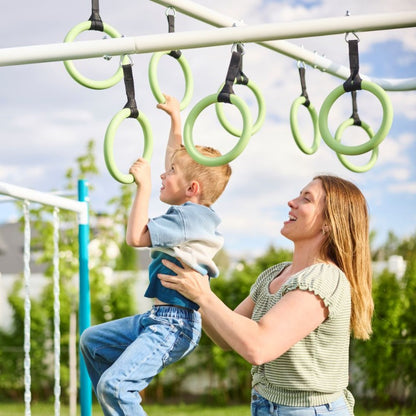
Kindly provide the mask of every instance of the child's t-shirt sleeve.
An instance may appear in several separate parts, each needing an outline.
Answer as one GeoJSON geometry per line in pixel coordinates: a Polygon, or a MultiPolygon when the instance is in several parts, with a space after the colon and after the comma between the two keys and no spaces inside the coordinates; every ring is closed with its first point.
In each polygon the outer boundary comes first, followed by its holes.
{"type": "Polygon", "coordinates": [[[186,239],[184,223],[184,219],[181,210],[172,205],[164,215],[150,219],[147,225],[150,235],[152,247],[170,247],[179,245],[185,241],[186,239]]]}

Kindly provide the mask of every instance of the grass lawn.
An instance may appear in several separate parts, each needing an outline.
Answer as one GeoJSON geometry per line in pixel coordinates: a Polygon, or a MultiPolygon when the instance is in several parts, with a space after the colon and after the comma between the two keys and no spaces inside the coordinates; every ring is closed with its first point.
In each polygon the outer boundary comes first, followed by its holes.
{"type": "MultiPolygon", "coordinates": [[[[144,408],[150,416],[182,416],[250,416],[250,409],[248,405],[244,405],[221,407],[212,407],[207,405],[195,404],[185,405],[187,404],[178,404],[176,405],[148,405],[144,408]]],[[[401,412],[390,409],[386,410],[370,410],[357,408],[354,416],[416,416],[416,412],[401,412]]],[[[25,414],[24,403],[0,404],[0,416],[22,416],[25,414]]],[[[31,410],[31,416],[54,416],[54,408],[53,404],[33,403],[31,410]]],[[[69,410],[67,406],[62,405],[60,415],[63,416],[69,416],[69,410]]],[[[95,416],[102,416],[102,412],[100,411],[99,407],[94,405],[92,415],[95,416]]],[[[76,416],[80,416],[79,408],[76,416]]]]}
{"type": "MultiPolygon", "coordinates": [[[[250,410],[248,406],[244,405],[224,407],[216,407],[204,406],[199,404],[193,405],[177,404],[179,405],[146,405],[145,409],[149,416],[177,416],[250,416],[250,410]]],[[[0,416],[24,416],[25,413],[24,404],[14,404],[0,404],[0,416]]],[[[32,404],[31,409],[31,416],[54,416],[54,404],[38,404],[32,404]]],[[[103,416],[99,406],[94,405],[92,415],[95,416],[103,416]]],[[[69,416],[69,407],[62,405],[60,415],[63,416],[69,416]]],[[[77,416],[80,416],[80,410],[78,410],[77,416]]]]}

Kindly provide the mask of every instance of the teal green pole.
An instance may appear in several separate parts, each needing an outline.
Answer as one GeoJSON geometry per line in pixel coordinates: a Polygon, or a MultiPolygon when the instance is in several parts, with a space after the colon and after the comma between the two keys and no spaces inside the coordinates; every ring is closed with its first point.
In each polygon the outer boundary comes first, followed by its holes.
{"type": "MultiPolygon", "coordinates": [[[[85,210],[79,216],[79,232],[78,236],[79,244],[79,334],[81,335],[84,330],[90,326],[90,295],[89,280],[88,257],[89,229],[88,202],[88,187],[85,180],[78,180],[78,200],[85,203],[85,210]]],[[[81,416],[92,416],[92,386],[83,357],[80,353],[80,398],[81,416]]]]}

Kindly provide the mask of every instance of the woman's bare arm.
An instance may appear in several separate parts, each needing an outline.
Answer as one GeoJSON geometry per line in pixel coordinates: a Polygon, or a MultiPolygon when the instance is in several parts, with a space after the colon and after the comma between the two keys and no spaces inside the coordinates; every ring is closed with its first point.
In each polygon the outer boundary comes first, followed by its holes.
{"type": "MultiPolygon", "coordinates": [[[[259,365],[279,357],[297,342],[309,334],[326,319],[328,312],[321,298],[311,292],[299,290],[292,291],[287,294],[265,315],[257,322],[249,317],[231,310],[212,292],[209,286],[208,279],[201,279],[200,275],[188,267],[181,268],[170,262],[163,263],[175,272],[178,276],[159,275],[164,286],[178,291],[199,305],[204,317],[205,325],[209,325],[224,342],[249,362],[255,365],[259,365]]],[[[244,311],[252,309],[248,300],[242,307],[244,311]]]]}
{"type": "MultiPolygon", "coordinates": [[[[204,312],[201,310],[202,319],[202,323],[204,331],[213,342],[217,345],[224,350],[232,350],[231,346],[229,345],[215,328],[212,324],[208,316],[205,320],[204,312]]],[[[252,311],[254,307],[254,303],[250,297],[248,297],[235,308],[234,312],[243,316],[251,317],[252,311]]]]}

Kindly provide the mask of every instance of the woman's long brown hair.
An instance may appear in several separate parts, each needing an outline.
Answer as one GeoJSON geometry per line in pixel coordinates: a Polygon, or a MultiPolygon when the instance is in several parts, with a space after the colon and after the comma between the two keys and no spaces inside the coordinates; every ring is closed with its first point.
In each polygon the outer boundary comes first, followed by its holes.
{"type": "Polygon", "coordinates": [[[371,322],[374,306],[372,295],[372,277],[369,235],[369,217],[367,203],[361,191],[352,183],[336,176],[326,175],[320,175],[313,178],[321,180],[325,195],[324,221],[328,224],[330,229],[326,239],[321,249],[321,256],[335,263],[345,274],[350,282],[352,306],[351,313],[351,329],[355,338],[362,339],[368,339],[372,333],[371,322]]]}

